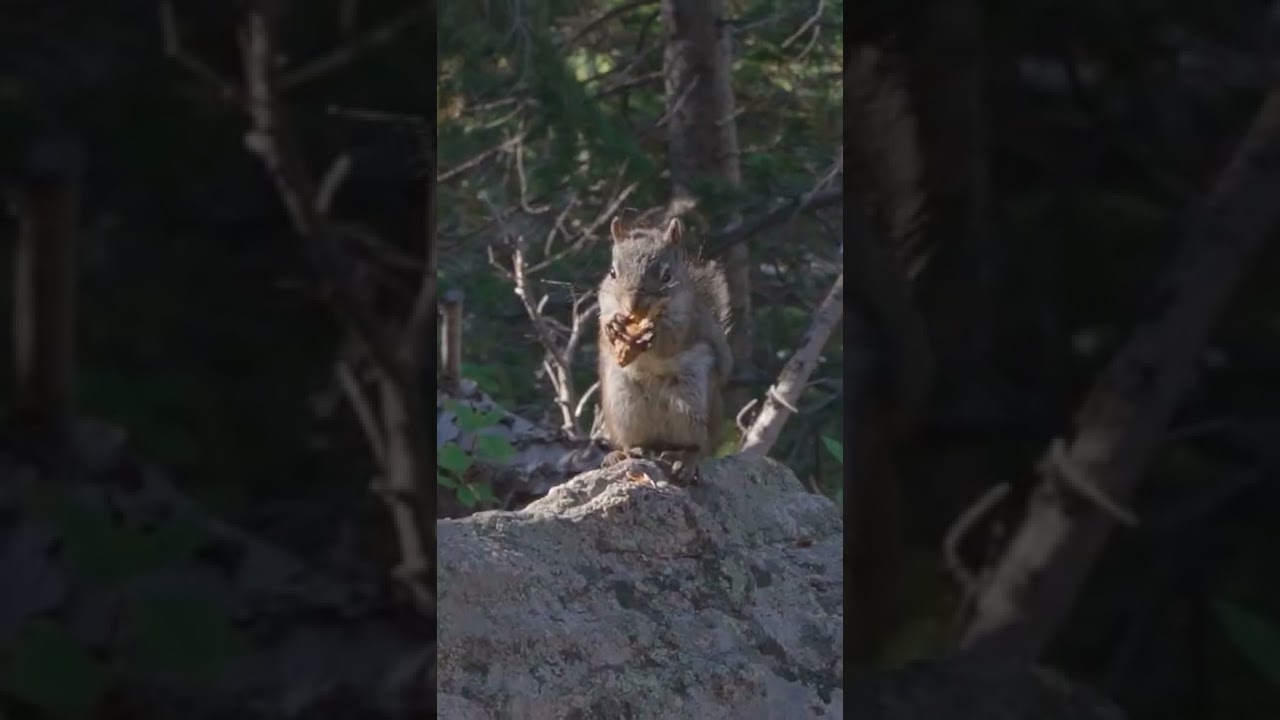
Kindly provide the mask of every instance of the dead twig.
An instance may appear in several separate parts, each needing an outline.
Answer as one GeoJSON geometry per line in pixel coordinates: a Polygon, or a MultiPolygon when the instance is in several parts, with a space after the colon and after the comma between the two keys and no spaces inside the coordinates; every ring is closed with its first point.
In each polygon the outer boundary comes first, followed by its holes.
{"type": "Polygon", "coordinates": [[[384,436],[379,426],[374,412],[349,362],[341,361],[336,364],[335,374],[343,391],[351,405],[368,443],[378,468],[386,467],[386,445],[384,436]]]}
{"type": "Polygon", "coordinates": [[[817,363],[821,353],[843,313],[843,272],[841,272],[815,315],[811,325],[800,345],[779,374],[777,381],[771,386],[758,416],[743,437],[741,451],[745,455],[766,455],[776,441],[789,414],[793,412],[797,401],[817,363]]]}
{"type": "Polygon", "coordinates": [[[333,162],[322,178],[315,202],[315,206],[319,212],[327,214],[338,189],[349,173],[352,166],[350,154],[343,152],[333,162]]]}
{"type": "MultiPolygon", "coordinates": [[[[369,299],[356,284],[340,246],[339,234],[316,202],[326,196],[309,173],[294,138],[287,130],[273,80],[271,35],[266,17],[261,12],[250,12],[239,33],[246,103],[251,127],[245,138],[246,147],[261,160],[295,229],[322,278],[332,291],[331,299],[337,311],[356,332],[373,363],[381,432],[370,434],[371,451],[382,460],[381,475],[372,488],[387,504],[401,551],[401,561],[395,572],[423,613],[434,612],[434,523],[422,504],[418,480],[426,474],[427,460],[425,418],[416,372],[430,343],[428,329],[434,309],[434,187],[429,184],[427,203],[426,265],[413,310],[397,342],[386,330],[369,299]]],[[[344,383],[357,413],[373,417],[373,403],[348,377],[344,383]]],[[[363,419],[367,434],[376,425],[363,419]]]]}
{"type": "Polygon", "coordinates": [[[743,242],[756,234],[772,227],[790,222],[804,212],[819,209],[840,203],[843,199],[843,185],[812,191],[798,197],[780,203],[771,209],[736,222],[711,234],[707,244],[706,254],[710,257],[720,257],[731,248],[743,242]]]}
{"type": "Polygon", "coordinates": [[[481,152],[453,168],[437,174],[437,183],[445,183],[483,163],[490,158],[507,150],[511,147],[523,141],[528,136],[528,131],[523,131],[500,143],[481,152]]]}
{"type": "Polygon", "coordinates": [[[364,53],[390,43],[402,32],[426,16],[426,7],[422,4],[398,16],[371,28],[348,43],[309,61],[293,70],[283,73],[278,82],[278,89],[286,90],[335,71],[351,63],[364,53]]]}
{"type": "Polygon", "coordinates": [[[572,364],[578,349],[586,335],[590,317],[597,311],[598,304],[591,301],[595,292],[584,293],[574,299],[569,337],[562,348],[558,345],[551,331],[552,321],[543,312],[547,295],[535,301],[530,285],[529,277],[521,242],[517,240],[516,247],[512,250],[510,277],[514,284],[514,291],[524,307],[545,354],[543,364],[556,396],[555,401],[560,410],[562,418],[561,428],[569,437],[577,438],[582,436],[577,408],[578,402],[572,376],[572,364]]]}
{"type": "Polygon", "coordinates": [[[735,417],[735,423],[740,432],[744,435],[749,431],[749,425],[747,425],[745,419],[749,412],[760,402],[759,398],[752,398],[738,412],[735,417]]]}
{"type": "Polygon", "coordinates": [[[195,76],[214,88],[221,99],[239,103],[243,103],[242,93],[235,83],[225,78],[202,60],[186,51],[182,42],[178,22],[171,3],[166,0],[161,0],[158,4],[159,23],[164,54],[195,76]]]}
{"type": "Polygon", "coordinates": [[[800,37],[811,29],[817,30],[816,23],[820,20],[824,10],[826,0],[818,0],[816,9],[810,17],[790,36],[783,41],[780,47],[783,51],[787,49],[800,37]]]}
{"type": "MultiPolygon", "coordinates": [[[[1239,280],[1280,220],[1280,206],[1274,200],[1280,189],[1280,86],[1270,88],[1243,141],[1186,228],[1181,248],[1155,292],[1145,318],[1097,381],[1077,415],[1074,437],[1063,452],[1071,465],[1087,470],[1089,479],[1108,497],[1122,502],[1134,489],[1156,451],[1162,446],[1166,426],[1181,396],[1194,377],[1203,345],[1239,280]]],[[[1113,518],[1104,513],[1078,512],[1064,504],[1052,478],[1044,478],[1032,494],[1026,515],[982,590],[962,643],[971,652],[997,659],[1024,659],[1037,657],[1064,622],[1112,527],[1113,518]]]]}
{"type": "Polygon", "coordinates": [[[563,42],[561,48],[568,48],[572,46],[596,28],[614,18],[648,4],[652,4],[655,0],[632,0],[602,12],[589,19],[563,42]]]}
{"type": "Polygon", "coordinates": [[[585,391],[579,401],[574,413],[575,418],[580,422],[589,401],[600,388],[600,384],[598,380],[585,391]]]}
{"type": "Polygon", "coordinates": [[[944,537],[943,554],[948,569],[961,588],[965,600],[962,605],[967,603],[968,599],[975,597],[979,589],[977,576],[966,567],[960,555],[960,544],[978,522],[1002,501],[1010,492],[1012,488],[1007,482],[989,488],[976,500],[960,514],[948,529],[944,537]]]}
{"type": "Polygon", "coordinates": [[[1051,443],[1043,468],[1045,474],[1060,478],[1066,485],[1117,521],[1128,526],[1135,526],[1139,523],[1135,514],[1109,497],[1083,469],[1074,464],[1068,455],[1065,441],[1061,438],[1055,438],[1051,443]]]}

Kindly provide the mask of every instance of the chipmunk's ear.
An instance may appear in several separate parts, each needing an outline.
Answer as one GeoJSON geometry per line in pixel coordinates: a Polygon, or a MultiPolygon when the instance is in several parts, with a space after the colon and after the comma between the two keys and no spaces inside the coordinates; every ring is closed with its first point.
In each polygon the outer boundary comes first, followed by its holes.
{"type": "Polygon", "coordinates": [[[682,235],[682,227],[679,219],[673,217],[669,222],[664,232],[664,239],[668,245],[679,245],[682,235]]]}
{"type": "Polygon", "coordinates": [[[628,230],[619,216],[615,216],[610,225],[610,231],[612,239],[614,243],[619,243],[626,239],[628,230]]]}

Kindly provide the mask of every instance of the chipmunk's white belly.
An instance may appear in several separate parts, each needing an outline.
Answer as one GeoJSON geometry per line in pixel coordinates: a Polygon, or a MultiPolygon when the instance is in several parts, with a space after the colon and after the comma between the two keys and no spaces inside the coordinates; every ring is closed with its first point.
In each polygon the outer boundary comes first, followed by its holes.
{"type": "Polygon", "coordinates": [[[704,391],[713,361],[710,349],[701,344],[677,356],[665,358],[644,353],[626,368],[614,368],[631,387],[632,391],[624,394],[628,399],[625,405],[618,407],[614,423],[615,443],[625,447],[643,447],[656,444],[671,445],[699,444],[707,431],[707,398],[704,391]]]}

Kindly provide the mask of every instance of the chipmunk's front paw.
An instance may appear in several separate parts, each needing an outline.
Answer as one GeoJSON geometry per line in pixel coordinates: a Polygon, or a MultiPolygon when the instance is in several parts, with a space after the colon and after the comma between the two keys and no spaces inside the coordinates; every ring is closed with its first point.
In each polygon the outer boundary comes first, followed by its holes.
{"type": "Polygon", "coordinates": [[[603,329],[607,340],[611,343],[615,343],[626,335],[624,324],[625,322],[625,315],[617,314],[605,323],[603,329]]]}
{"type": "Polygon", "coordinates": [[[696,484],[700,479],[694,454],[684,451],[667,451],[659,454],[658,460],[669,468],[669,475],[672,481],[686,485],[696,484]]]}

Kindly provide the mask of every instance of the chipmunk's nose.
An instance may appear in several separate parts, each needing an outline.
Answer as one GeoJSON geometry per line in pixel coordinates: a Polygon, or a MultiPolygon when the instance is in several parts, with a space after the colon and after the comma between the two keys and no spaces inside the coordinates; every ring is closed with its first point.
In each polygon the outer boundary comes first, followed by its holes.
{"type": "Polygon", "coordinates": [[[621,304],[621,309],[629,315],[645,316],[650,304],[644,296],[638,293],[629,293],[623,296],[621,304]]]}
{"type": "Polygon", "coordinates": [[[631,303],[631,308],[630,313],[636,316],[643,317],[647,317],[652,306],[649,298],[640,294],[632,296],[631,303]]]}

